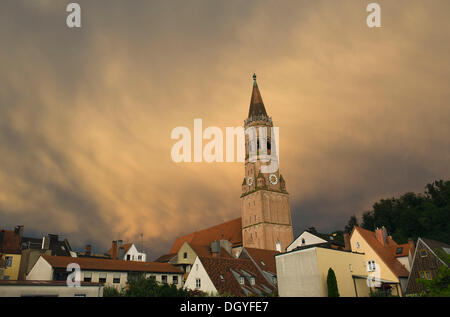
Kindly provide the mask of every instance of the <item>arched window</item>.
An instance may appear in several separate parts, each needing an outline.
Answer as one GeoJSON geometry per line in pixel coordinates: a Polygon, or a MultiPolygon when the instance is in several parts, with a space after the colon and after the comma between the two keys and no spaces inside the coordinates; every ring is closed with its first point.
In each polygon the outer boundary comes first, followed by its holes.
{"type": "Polygon", "coordinates": [[[306,243],[304,238],[302,238],[302,245],[305,245],[306,243]]]}

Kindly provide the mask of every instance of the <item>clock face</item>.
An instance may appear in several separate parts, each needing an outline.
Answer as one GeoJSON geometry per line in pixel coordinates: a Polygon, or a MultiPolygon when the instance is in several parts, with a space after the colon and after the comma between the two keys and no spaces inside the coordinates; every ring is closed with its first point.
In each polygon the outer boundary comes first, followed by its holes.
{"type": "Polygon", "coordinates": [[[269,177],[269,180],[272,185],[276,185],[278,183],[278,179],[276,175],[275,174],[271,174],[269,177]]]}
{"type": "Polygon", "coordinates": [[[253,183],[253,178],[252,177],[248,177],[248,184],[250,187],[253,183]]]}

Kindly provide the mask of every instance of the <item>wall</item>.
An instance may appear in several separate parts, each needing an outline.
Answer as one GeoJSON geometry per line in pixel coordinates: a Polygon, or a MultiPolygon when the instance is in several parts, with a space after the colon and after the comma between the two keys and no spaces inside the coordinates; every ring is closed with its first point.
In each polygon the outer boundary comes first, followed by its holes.
{"type": "Polygon", "coordinates": [[[323,296],[323,291],[321,287],[320,278],[316,253],[316,248],[310,248],[312,249],[300,250],[276,256],[275,256],[277,273],[278,291],[280,297],[318,297],[323,296]]]}
{"type": "Polygon", "coordinates": [[[209,294],[217,294],[217,290],[208,275],[201,262],[199,258],[197,257],[193,264],[192,268],[186,280],[185,285],[184,283],[185,288],[193,290],[197,289],[196,286],[196,279],[200,277],[201,283],[201,287],[198,289],[209,294]]]}
{"type": "Polygon", "coordinates": [[[0,285],[0,297],[10,297],[33,296],[47,296],[70,297],[75,297],[76,294],[81,295],[82,293],[86,297],[103,297],[103,286],[83,286],[77,287],[55,286],[34,286],[26,285],[22,286],[16,285],[0,285]]]}
{"type": "Polygon", "coordinates": [[[42,257],[40,257],[34,266],[26,276],[26,280],[52,280],[53,278],[53,269],[51,265],[42,257]]]}
{"type": "Polygon", "coordinates": [[[127,259],[127,255],[130,255],[130,260],[133,261],[140,261],[145,262],[146,260],[146,254],[138,251],[134,244],[132,244],[132,245],[129,249],[124,255],[124,258],[122,259],[126,260],[127,259]],[[142,256],[141,260],[138,259],[139,254],[140,255],[142,256]]]}
{"type": "Polygon", "coordinates": [[[309,245],[320,243],[324,243],[327,241],[325,240],[320,238],[306,231],[304,231],[287,249],[288,252],[300,246],[309,245]],[[302,239],[305,239],[305,244],[302,244],[302,239]]]}
{"type": "Polygon", "coordinates": [[[19,254],[3,254],[2,258],[6,261],[7,256],[8,257],[12,257],[12,262],[10,267],[6,267],[3,272],[3,278],[5,279],[6,276],[8,276],[10,281],[11,280],[17,280],[19,275],[20,267],[21,255],[19,254]]]}
{"type": "MultiPolygon", "coordinates": [[[[395,282],[399,282],[399,279],[397,277],[383,261],[378,255],[364,239],[355,228],[352,234],[350,241],[352,252],[365,253],[364,260],[364,264],[367,265],[367,261],[371,260],[375,260],[377,266],[377,270],[376,275],[379,275],[379,278],[386,280],[395,282]],[[359,242],[360,247],[358,249],[357,244],[359,242]]],[[[393,286],[393,295],[397,295],[395,286],[393,286]]],[[[367,275],[371,272],[367,272],[367,266],[364,275],[367,275]]]]}
{"type": "Polygon", "coordinates": [[[328,297],[327,284],[327,277],[329,268],[332,268],[336,276],[340,297],[355,297],[357,292],[360,297],[369,295],[369,289],[367,284],[362,283],[356,286],[359,288],[355,292],[355,285],[352,275],[367,275],[364,259],[364,255],[330,249],[320,248],[316,248],[321,287],[323,296],[328,297]]]}

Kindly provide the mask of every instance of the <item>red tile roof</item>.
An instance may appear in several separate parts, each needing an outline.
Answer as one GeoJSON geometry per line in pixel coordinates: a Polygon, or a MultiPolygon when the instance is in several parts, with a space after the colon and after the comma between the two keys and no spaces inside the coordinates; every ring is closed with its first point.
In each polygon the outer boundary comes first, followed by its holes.
{"type": "Polygon", "coordinates": [[[104,259],[96,258],[55,256],[43,255],[42,256],[53,268],[67,268],[67,265],[71,263],[75,263],[79,264],[81,269],[87,270],[108,271],[128,271],[144,272],[167,273],[183,273],[181,270],[170,264],[166,263],[131,261],[104,259]]]}
{"type": "Polygon", "coordinates": [[[21,243],[19,234],[16,234],[14,231],[10,230],[0,230],[0,252],[7,253],[15,254],[15,253],[19,254],[21,253],[21,249],[20,245],[21,243]]]}
{"type": "Polygon", "coordinates": [[[233,220],[205,229],[191,233],[176,239],[169,253],[177,253],[180,248],[184,242],[188,242],[191,245],[204,245],[209,246],[211,242],[223,239],[231,241],[233,247],[238,246],[242,246],[242,222],[241,217],[233,220]]]}
{"type": "Polygon", "coordinates": [[[408,243],[404,244],[398,245],[392,248],[393,253],[395,257],[404,257],[409,255],[409,250],[410,248],[408,243]],[[400,253],[397,254],[397,248],[402,248],[400,253]]]}
{"type": "MultiPolygon", "coordinates": [[[[251,248],[247,248],[246,246],[243,250],[245,249],[248,253],[250,256],[260,268],[261,270],[269,272],[275,275],[276,275],[275,255],[279,254],[281,252],[270,250],[251,248]]],[[[244,251],[240,254],[240,258],[244,258],[244,251]]]]}
{"type": "Polygon", "coordinates": [[[177,256],[177,253],[169,253],[171,254],[166,254],[159,257],[155,260],[154,261],[154,262],[165,263],[169,262],[172,259],[176,256],[177,256]]]}
{"type": "MultiPolygon", "coordinates": [[[[211,252],[211,247],[208,245],[201,245],[189,244],[190,246],[198,256],[203,257],[209,257],[214,255],[211,252]]],[[[228,258],[232,258],[232,256],[223,248],[221,248],[220,256],[223,257],[228,258]]]]}
{"type": "Polygon", "coordinates": [[[248,294],[261,295],[268,294],[273,291],[274,287],[269,284],[251,260],[243,259],[231,259],[211,257],[199,257],[199,258],[209,277],[217,290],[220,294],[229,293],[234,296],[247,296],[248,294]],[[247,279],[248,274],[255,278],[255,285],[251,285],[248,278],[247,279]],[[244,285],[239,284],[239,276],[245,276],[244,285]]]}
{"type": "Polygon", "coordinates": [[[376,237],[376,233],[359,227],[355,225],[353,230],[357,230],[364,239],[378,255],[383,261],[397,277],[408,277],[409,273],[405,267],[396,259],[395,254],[395,249],[399,246],[390,236],[388,239],[388,243],[385,247],[380,243],[376,237]]]}

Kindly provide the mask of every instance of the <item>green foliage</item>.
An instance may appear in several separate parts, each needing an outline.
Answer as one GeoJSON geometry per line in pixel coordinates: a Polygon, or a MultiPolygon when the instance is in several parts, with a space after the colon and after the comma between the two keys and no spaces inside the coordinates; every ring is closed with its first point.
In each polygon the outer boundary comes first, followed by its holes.
{"type": "Polygon", "coordinates": [[[105,286],[103,290],[103,297],[118,297],[123,296],[123,293],[118,290],[117,288],[110,286],[105,286]]]}
{"type": "Polygon", "coordinates": [[[332,268],[329,268],[327,276],[327,283],[328,293],[328,297],[340,297],[338,289],[337,280],[334,272],[332,268]]]}
{"type": "Polygon", "coordinates": [[[357,225],[358,227],[358,221],[355,215],[352,215],[349,220],[346,226],[345,227],[344,232],[350,234],[352,231],[354,226],[357,225]]]}
{"type": "MultiPolygon", "coordinates": [[[[385,226],[387,230],[392,236],[397,243],[406,243],[410,237],[415,240],[419,237],[424,237],[447,243],[450,243],[450,181],[439,180],[427,185],[424,194],[406,193],[397,198],[382,199],[373,205],[373,209],[363,213],[361,227],[372,231],[379,227],[385,226]]],[[[355,224],[355,220],[352,215],[346,229],[355,224]]]]}
{"type": "Polygon", "coordinates": [[[128,282],[128,286],[124,292],[124,296],[131,297],[188,297],[189,293],[186,289],[177,289],[176,285],[160,284],[152,277],[148,278],[139,277],[128,282]]]}
{"type": "Polygon", "coordinates": [[[422,284],[425,290],[421,295],[427,297],[450,297],[450,269],[447,265],[442,265],[439,269],[437,277],[433,278],[432,280],[428,280],[420,278],[416,281],[422,284]]]}
{"type": "Polygon", "coordinates": [[[188,290],[184,289],[178,289],[175,285],[161,284],[157,282],[154,278],[150,277],[151,278],[138,277],[130,280],[126,288],[120,291],[113,287],[105,287],[103,297],[115,297],[119,296],[130,297],[183,297],[196,296],[201,294],[191,294],[188,290]]]}

